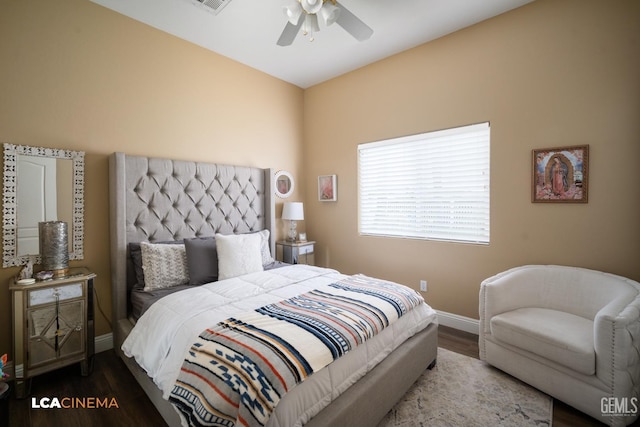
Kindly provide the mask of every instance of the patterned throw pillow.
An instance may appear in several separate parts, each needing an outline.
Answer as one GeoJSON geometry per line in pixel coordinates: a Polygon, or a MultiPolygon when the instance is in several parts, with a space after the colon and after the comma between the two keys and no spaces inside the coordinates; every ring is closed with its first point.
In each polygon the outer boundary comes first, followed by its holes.
{"type": "Polygon", "coordinates": [[[142,265],[144,273],[144,280],[145,284],[144,291],[148,291],[180,285],[187,284],[189,280],[186,253],[184,244],[154,244],[145,242],[141,242],[142,265]]]}

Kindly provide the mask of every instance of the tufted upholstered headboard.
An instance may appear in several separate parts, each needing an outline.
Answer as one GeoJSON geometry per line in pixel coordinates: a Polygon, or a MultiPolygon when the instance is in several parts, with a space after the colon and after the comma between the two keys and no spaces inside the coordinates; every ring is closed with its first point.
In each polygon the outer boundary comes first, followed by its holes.
{"type": "Polygon", "coordinates": [[[109,158],[111,263],[113,323],[115,345],[119,347],[124,337],[119,337],[124,333],[116,324],[127,319],[128,278],[127,249],[130,242],[177,240],[194,237],[211,236],[217,233],[228,234],[242,233],[269,229],[271,252],[275,254],[275,206],[273,186],[273,170],[256,168],[126,155],[122,153],[113,153],[109,158]]]}

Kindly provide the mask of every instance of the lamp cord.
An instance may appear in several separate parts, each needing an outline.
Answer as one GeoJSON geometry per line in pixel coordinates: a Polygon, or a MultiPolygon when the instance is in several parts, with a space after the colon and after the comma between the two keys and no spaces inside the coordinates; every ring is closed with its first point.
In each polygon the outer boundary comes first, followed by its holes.
{"type": "Polygon", "coordinates": [[[99,312],[101,313],[103,317],[107,322],[111,330],[113,330],[112,324],[109,318],[108,319],[101,307],[96,289],[95,285],[93,288],[93,291],[99,312]]]}

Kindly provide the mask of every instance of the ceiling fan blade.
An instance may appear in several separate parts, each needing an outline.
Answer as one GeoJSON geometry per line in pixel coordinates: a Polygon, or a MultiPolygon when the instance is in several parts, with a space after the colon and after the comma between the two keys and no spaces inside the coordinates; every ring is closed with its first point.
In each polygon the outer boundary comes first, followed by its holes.
{"type": "Polygon", "coordinates": [[[339,25],[359,41],[363,41],[369,39],[373,33],[373,30],[341,4],[336,2],[336,6],[340,9],[339,17],[335,22],[339,25]]]}
{"type": "Polygon", "coordinates": [[[288,21],[282,33],[277,42],[277,45],[282,46],[288,46],[292,44],[302,25],[304,18],[304,14],[302,14],[299,19],[297,25],[294,25],[289,22],[288,21]]]}

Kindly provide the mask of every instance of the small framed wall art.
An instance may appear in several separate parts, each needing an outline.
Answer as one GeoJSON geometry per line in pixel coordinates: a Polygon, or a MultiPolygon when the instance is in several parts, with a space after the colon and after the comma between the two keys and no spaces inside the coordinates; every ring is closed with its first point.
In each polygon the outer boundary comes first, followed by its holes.
{"type": "Polygon", "coordinates": [[[556,148],[538,149],[533,150],[532,202],[588,203],[588,179],[589,145],[582,145],[556,148]]]}
{"type": "Polygon", "coordinates": [[[318,177],[318,197],[319,201],[337,201],[337,182],[336,175],[322,175],[318,177]]]}

